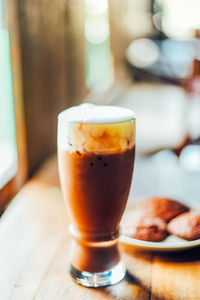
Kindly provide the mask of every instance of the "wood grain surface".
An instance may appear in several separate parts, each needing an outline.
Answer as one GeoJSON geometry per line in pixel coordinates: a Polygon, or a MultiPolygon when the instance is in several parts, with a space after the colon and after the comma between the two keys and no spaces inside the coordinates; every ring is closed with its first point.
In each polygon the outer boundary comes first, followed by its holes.
{"type": "Polygon", "coordinates": [[[200,248],[184,252],[180,252],[168,254],[164,253],[159,254],[135,250],[130,246],[121,246],[122,254],[127,270],[126,279],[114,286],[96,289],[85,288],[75,283],[67,273],[66,268],[70,239],[67,228],[69,220],[64,205],[58,181],[57,165],[55,156],[45,164],[32,180],[27,183],[13,201],[4,214],[0,222],[0,300],[27,300],[31,299],[40,300],[103,300],[107,299],[126,300],[173,300],[195,300],[200,299],[200,248]]]}

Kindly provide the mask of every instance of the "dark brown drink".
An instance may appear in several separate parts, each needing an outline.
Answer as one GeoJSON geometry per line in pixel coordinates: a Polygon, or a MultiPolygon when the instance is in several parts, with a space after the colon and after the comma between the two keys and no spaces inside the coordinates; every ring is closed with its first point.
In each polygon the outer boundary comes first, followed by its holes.
{"type": "Polygon", "coordinates": [[[89,286],[97,286],[114,283],[114,281],[101,284],[100,282],[89,284],[77,279],[77,272],[91,274],[95,273],[102,274],[120,264],[120,257],[117,245],[117,241],[119,233],[119,225],[128,197],[132,176],[135,155],[134,134],[134,120],[132,119],[127,121],[98,124],[71,124],[72,129],[66,129],[69,147],[58,149],[59,165],[60,176],[63,194],[71,217],[71,221],[70,232],[74,239],[71,254],[71,274],[79,283],[89,286]]]}
{"type": "MultiPolygon", "coordinates": [[[[74,228],[74,237],[81,241],[86,245],[96,242],[103,242],[115,240],[118,236],[119,232],[119,225],[127,200],[130,187],[133,169],[134,155],[134,148],[117,153],[105,154],[97,155],[93,153],[81,153],[77,151],[72,153],[63,150],[60,155],[61,175],[61,179],[64,196],[68,204],[74,228]]],[[[108,269],[108,266],[100,264],[95,270],[94,261],[90,261],[91,266],[88,265],[87,270],[98,272],[108,269]]],[[[77,268],[82,269],[85,264],[84,260],[86,259],[85,255],[81,256],[79,252],[79,260],[76,264],[77,268]]]]}
{"type": "Polygon", "coordinates": [[[127,201],[133,170],[134,152],[134,148],[117,153],[105,154],[97,155],[93,153],[81,153],[77,151],[72,153],[64,151],[60,154],[61,178],[64,196],[70,209],[71,216],[74,223],[74,227],[78,230],[82,238],[88,241],[94,241],[96,242],[109,240],[118,237],[118,224],[127,201]]]}

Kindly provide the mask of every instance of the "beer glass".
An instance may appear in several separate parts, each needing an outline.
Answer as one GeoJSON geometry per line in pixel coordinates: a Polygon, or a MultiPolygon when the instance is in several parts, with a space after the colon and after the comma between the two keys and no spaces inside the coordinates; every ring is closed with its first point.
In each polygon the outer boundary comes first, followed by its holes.
{"type": "Polygon", "coordinates": [[[120,257],[118,246],[119,228],[119,224],[127,202],[132,177],[135,153],[135,118],[132,111],[123,108],[111,106],[99,106],[84,104],[79,106],[68,109],[60,113],[58,119],[58,158],[59,172],[62,190],[71,221],[69,229],[72,239],[69,261],[69,271],[72,277],[80,284],[90,287],[97,287],[111,285],[116,283],[123,279],[125,275],[125,269],[120,257]]]}

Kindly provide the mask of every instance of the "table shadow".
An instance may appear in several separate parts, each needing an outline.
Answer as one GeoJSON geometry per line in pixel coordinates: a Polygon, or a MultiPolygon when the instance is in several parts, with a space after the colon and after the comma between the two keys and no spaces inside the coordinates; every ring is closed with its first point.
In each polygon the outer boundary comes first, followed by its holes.
{"type": "MultiPolygon", "coordinates": [[[[191,263],[200,262],[200,247],[192,249],[186,251],[168,252],[151,252],[134,250],[130,247],[124,247],[123,252],[123,259],[127,267],[127,271],[124,280],[115,285],[102,288],[96,288],[92,289],[94,293],[96,299],[128,300],[172,300],[173,296],[171,295],[167,296],[166,294],[160,295],[160,291],[156,292],[156,289],[152,293],[151,286],[152,264],[155,260],[162,263],[163,268],[168,267],[167,263],[168,264],[181,264],[180,265],[191,263]]],[[[179,299],[186,300],[197,300],[197,298],[191,298],[183,296],[179,299]]],[[[173,299],[178,299],[175,295],[173,299]]],[[[85,295],[87,298],[87,291],[85,295]]]]}
{"type": "Polygon", "coordinates": [[[104,299],[121,300],[151,300],[149,299],[158,300],[166,300],[166,299],[158,297],[157,296],[152,294],[150,290],[140,282],[140,280],[127,271],[124,280],[123,280],[119,283],[112,286],[105,287],[103,288],[99,288],[95,289],[95,292],[104,299]],[[134,291],[136,288],[136,292],[134,291]],[[133,287],[133,289],[130,288],[133,287]]]}
{"type": "Polygon", "coordinates": [[[167,261],[180,264],[181,263],[187,263],[200,262],[200,246],[194,248],[180,251],[172,252],[155,252],[154,255],[163,261],[167,261]]]}

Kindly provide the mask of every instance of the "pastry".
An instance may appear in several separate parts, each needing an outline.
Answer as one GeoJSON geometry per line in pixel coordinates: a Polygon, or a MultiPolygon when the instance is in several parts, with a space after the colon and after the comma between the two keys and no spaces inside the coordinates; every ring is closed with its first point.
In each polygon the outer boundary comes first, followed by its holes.
{"type": "Polygon", "coordinates": [[[153,198],[148,198],[140,202],[136,205],[135,210],[137,211],[137,215],[138,215],[150,218],[159,218],[163,220],[164,222],[168,222],[175,217],[180,214],[189,210],[189,208],[183,204],[177,201],[168,198],[152,197],[153,198]]]}
{"type": "Polygon", "coordinates": [[[182,214],[171,220],[168,224],[168,231],[172,234],[187,240],[191,240],[200,239],[200,212],[195,211],[191,211],[182,214]]]}
{"type": "Polygon", "coordinates": [[[121,234],[129,236],[136,239],[155,242],[161,241],[165,239],[168,234],[167,229],[167,225],[162,219],[158,218],[154,218],[140,217],[128,216],[123,219],[121,225],[121,234]]]}

